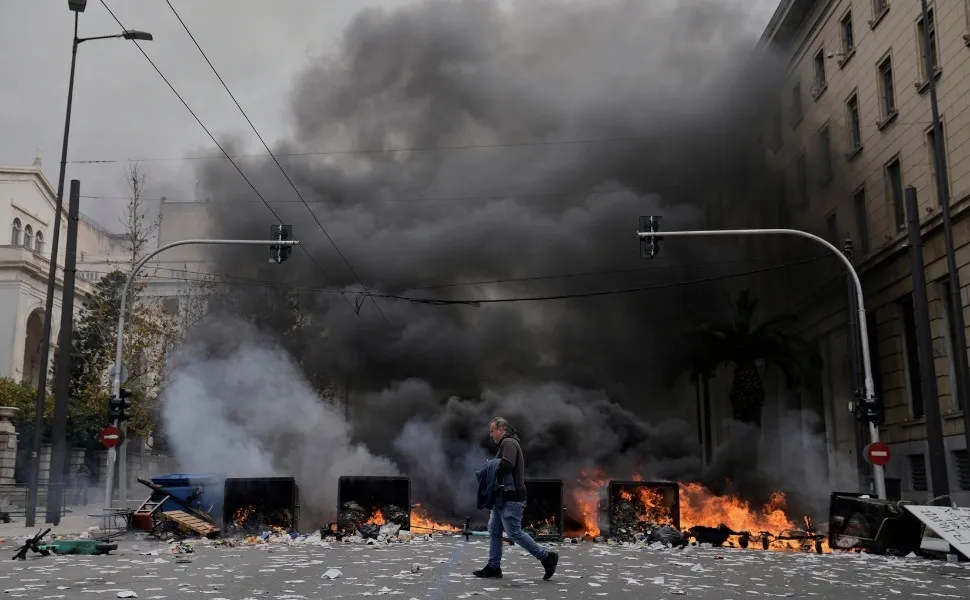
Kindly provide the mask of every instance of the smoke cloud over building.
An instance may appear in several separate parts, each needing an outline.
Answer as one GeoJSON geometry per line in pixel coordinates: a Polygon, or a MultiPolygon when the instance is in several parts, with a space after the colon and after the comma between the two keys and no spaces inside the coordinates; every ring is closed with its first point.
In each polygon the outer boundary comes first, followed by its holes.
{"type": "MultiPolygon", "coordinates": [[[[532,474],[571,479],[581,467],[595,465],[626,479],[634,469],[649,477],[721,480],[724,473],[702,472],[692,417],[694,399],[675,396],[662,384],[672,338],[720,299],[723,282],[674,285],[766,266],[743,253],[743,246],[667,241],[664,259],[642,261],[634,233],[639,215],[660,214],[669,229],[708,225],[726,210],[765,210],[769,205],[748,199],[753,186],[775,175],[763,171],[750,134],[775,103],[782,68],[770,55],[752,53],[758,35],[745,9],[710,0],[686,3],[609,0],[592,3],[531,0],[509,7],[492,0],[432,0],[397,10],[367,10],[349,26],[337,53],[314,58],[292,89],[292,135],[273,147],[289,181],[271,158],[240,159],[238,165],[302,243],[284,265],[269,265],[265,249],[228,249],[218,254],[216,271],[237,281],[173,365],[163,411],[176,447],[208,436],[221,469],[294,473],[316,501],[331,503],[337,475],[402,472],[412,476],[415,496],[456,515],[473,501],[471,469],[481,463],[486,423],[496,413],[513,420],[523,437],[532,474]],[[558,300],[444,306],[367,296],[363,289],[414,298],[481,300],[566,296],[558,300]],[[317,394],[328,385],[339,391],[337,404],[322,403],[317,394]],[[576,296],[644,286],[645,292],[576,296]],[[349,425],[339,404],[346,390],[351,405],[349,425]]],[[[263,238],[276,221],[228,161],[207,161],[198,174],[212,205],[213,237],[263,238]]],[[[227,143],[230,154],[248,154],[238,143],[227,143]]],[[[782,474],[765,485],[785,484],[782,474]]]]}

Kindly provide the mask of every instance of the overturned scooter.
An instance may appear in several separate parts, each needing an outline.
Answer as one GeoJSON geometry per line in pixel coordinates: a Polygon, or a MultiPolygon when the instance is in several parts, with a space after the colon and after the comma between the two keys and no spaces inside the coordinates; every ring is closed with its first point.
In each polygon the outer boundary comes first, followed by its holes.
{"type": "Polygon", "coordinates": [[[41,544],[40,541],[52,530],[48,529],[27,540],[24,545],[19,548],[17,553],[13,556],[12,560],[26,560],[27,551],[30,550],[43,556],[47,556],[51,554],[64,555],[74,554],[81,555],[102,555],[118,548],[116,544],[94,539],[55,540],[51,543],[41,544]]]}

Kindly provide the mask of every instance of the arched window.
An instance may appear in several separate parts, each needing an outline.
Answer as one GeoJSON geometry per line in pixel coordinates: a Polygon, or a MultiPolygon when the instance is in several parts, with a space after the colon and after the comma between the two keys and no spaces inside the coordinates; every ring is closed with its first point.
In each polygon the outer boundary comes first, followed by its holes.
{"type": "Polygon", "coordinates": [[[35,252],[39,254],[43,254],[44,248],[44,237],[42,231],[37,231],[35,235],[35,252]]]}
{"type": "Polygon", "coordinates": [[[32,248],[33,242],[33,235],[31,226],[27,225],[24,229],[23,242],[23,246],[28,248],[32,248]]]}
{"type": "Polygon", "coordinates": [[[20,244],[20,239],[22,230],[22,226],[21,222],[19,218],[15,218],[12,225],[12,230],[11,245],[16,246],[20,244]]]}

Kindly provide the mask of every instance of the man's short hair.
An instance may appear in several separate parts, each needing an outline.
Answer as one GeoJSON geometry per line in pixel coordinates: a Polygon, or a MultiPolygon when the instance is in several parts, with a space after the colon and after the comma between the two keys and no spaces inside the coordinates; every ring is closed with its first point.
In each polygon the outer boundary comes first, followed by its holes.
{"type": "Polygon", "coordinates": [[[512,428],[509,423],[505,418],[499,417],[495,417],[490,421],[490,425],[502,430],[508,431],[512,428]]]}

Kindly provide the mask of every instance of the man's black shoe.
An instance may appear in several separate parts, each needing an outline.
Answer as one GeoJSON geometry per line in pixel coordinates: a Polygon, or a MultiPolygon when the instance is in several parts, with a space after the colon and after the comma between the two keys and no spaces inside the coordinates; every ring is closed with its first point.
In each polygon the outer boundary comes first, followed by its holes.
{"type": "Polygon", "coordinates": [[[500,568],[495,568],[490,566],[486,566],[479,570],[474,571],[473,575],[480,578],[502,578],[502,572],[500,568]]]}
{"type": "Polygon", "coordinates": [[[543,580],[550,580],[555,573],[559,558],[558,552],[549,552],[546,557],[541,562],[541,563],[545,570],[543,580]]]}

